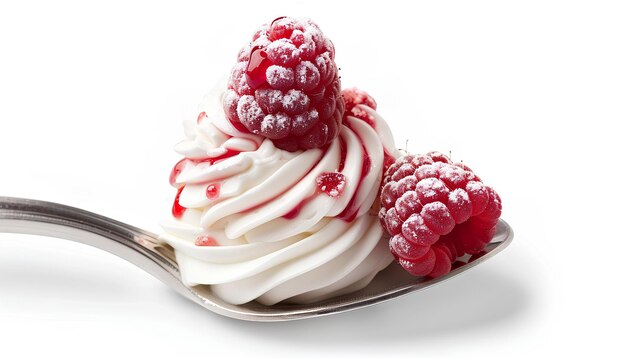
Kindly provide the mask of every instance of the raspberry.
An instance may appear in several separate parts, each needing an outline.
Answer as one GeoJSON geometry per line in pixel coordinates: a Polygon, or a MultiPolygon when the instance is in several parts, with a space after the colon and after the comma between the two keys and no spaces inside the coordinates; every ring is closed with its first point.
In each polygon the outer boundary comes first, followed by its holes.
{"type": "Polygon", "coordinates": [[[345,187],[346,182],[346,178],[342,173],[332,172],[325,172],[316,177],[316,183],[320,191],[331,197],[338,197],[342,194],[345,187]]]}
{"type": "MultiPolygon", "coordinates": [[[[485,185],[465,164],[452,162],[448,157],[438,152],[432,152],[425,155],[407,155],[400,158],[389,167],[384,176],[380,199],[381,207],[379,214],[382,225],[391,235],[389,244],[391,252],[402,267],[413,275],[435,277],[447,274],[451,269],[456,259],[466,254],[479,255],[495,234],[495,228],[502,210],[500,197],[492,188],[485,185]]],[[[346,108],[351,108],[352,101],[346,99],[346,108]]]]}
{"type": "Polygon", "coordinates": [[[236,58],[238,62],[232,70],[223,104],[226,116],[237,129],[260,135],[272,140],[277,147],[290,151],[323,147],[337,137],[344,112],[344,100],[340,93],[340,84],[337,67],[334,61],[335,51],[332,42],[324,36],[317,25],[309,20],[300,20],[287,17],[276,18],[271,24],[264,25],[253,35],[252,42],[241,50],[236,58]]]}
{"type": "Polygon", "coordinates": [[[377,105],[374,99],[366,92],[356,88],[350,88],[342,90],[342,94],[345,104],[345,115],[350,115],[356,117],[365,121],[372,126],[374,126],[374,120],[371,115],[359,108],[355,107],[355,106],[360,104],[368,107],[376,111],[377,105]]]}

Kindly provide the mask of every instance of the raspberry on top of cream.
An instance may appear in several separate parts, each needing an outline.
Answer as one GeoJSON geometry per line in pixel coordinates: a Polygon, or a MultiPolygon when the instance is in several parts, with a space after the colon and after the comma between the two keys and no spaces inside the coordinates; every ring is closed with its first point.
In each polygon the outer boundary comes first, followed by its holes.
{"type": "Polygon", "coordinates": [[[253,36],[251,43],[243,48],[232,71],[224,99],[224,109],[227,117],[237,128],[272,139],[276,147],[290,151],[305,149],[319,148],[329,144],[339,133],[344,111],[344,102],[342,98],[338,69],[334,61],[335,49],[331,41],[326,37],[315,23],[307,19],[300,20],[287,17],[282,17],[260,27],[253,36]]]}

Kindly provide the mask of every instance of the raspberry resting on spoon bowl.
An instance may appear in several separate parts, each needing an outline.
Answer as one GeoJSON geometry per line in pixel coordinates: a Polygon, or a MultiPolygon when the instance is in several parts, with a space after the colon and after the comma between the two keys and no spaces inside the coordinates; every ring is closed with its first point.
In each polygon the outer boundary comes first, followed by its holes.
{"type": "Polygon", "coordinates": [[[450,272],[452,263],[458,258],[466,254],[479,254],[493,238],[502,207],[499,195],[490,187],[484,185],[479,177],[475,175],[471,169],[462,163],[454,163],[446,156],[437,152],[432,152],[425,155],[407,155],[397,160],[386,172],[381,193],[381,207],[379,217],[383,226],[391,236],[389,244],[392,253],[400,265],[412,275],[438,277],[450,272]]]}
{"type": "Polygon", "coordinates": [[[263,25],[254,35],[251,43],[243,48],[238,55],[237,63],[232,70],[224,100],[224,111],[235,127],[272,139],[278,148],[290,151],[323,147],[332,141],[338,135],[344,110],[337,67],[334,61],[335,51],[333,44],[312,20],[300,20],[288,17],[276,18],[271,24],[263,25]]]}

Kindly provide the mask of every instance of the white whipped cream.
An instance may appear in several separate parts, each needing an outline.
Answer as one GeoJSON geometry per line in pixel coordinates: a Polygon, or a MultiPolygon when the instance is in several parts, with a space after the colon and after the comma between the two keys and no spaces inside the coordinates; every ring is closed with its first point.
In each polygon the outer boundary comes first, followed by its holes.
{"type": "Polygon", "coordinates": [[[376,199],[382,175],[384,152],[396,158],[401,155],[395,148],[389,128],[377,112],[365,106],[359,106],[374,118],[374,127],[355,117],[347,117],[339,135],[326,150],[318,149],[290,152],[276,148],[271,140],[237,130],[224,116],[219,94],[206,97],[200,110],[207,114],[202,120],[185,122],[186,139],[175,147],[176,151],[189,159],[176,178],[175,184],[182,187],[179,202],[186,209],[180,218],[170,218],[163,223],[165,232],[160,238],[174,248],[184,283],[188,285],[211,285],[213,292],[229,303],[241,304],[254,300],[269,305],[285,300],[296,303],[306,303],[357,290],[367,285],[375,275],[393,261],[377,217],[376,199]],[[346,180],[342,195],[334,197],[319,192],[315,179],[322,173],[339,171],[342,156],[341,141],[345,144],[345,161],[341,171],[346,180]],[[199,236],[211,237],[216,246],[198,246],[194,243],[199,236]],[[212,198],[206,195],[209,185],[219,186],[219,194],[212,198]],[[369,157],[370,169],[361,179],[364,157],[369,157]],[[199,160],[219,157],[226,158],[210,163],[199,160]]]}

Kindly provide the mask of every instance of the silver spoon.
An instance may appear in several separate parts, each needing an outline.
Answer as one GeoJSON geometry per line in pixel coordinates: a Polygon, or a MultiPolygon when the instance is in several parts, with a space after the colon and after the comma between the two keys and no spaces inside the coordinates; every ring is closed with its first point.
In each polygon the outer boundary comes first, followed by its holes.
{"type": "Polygon", "coordinates": [[[496,233],[491,243],[486,247],[484,255],[453,270],[445,276],[435,279],[418,278],[408,274],[397,265],[393,264],[377,275],[369,285],[360,291],[312,304],[301,305],[285,304],[266,306],[253,302],[242,305],[232,305],[213,295],[209,286],[186,287],[182,282],[173,248],[160,242],[156,235],[121,222],[73,207],[43,201],[6,197],[0,197],[0,232],[30,234],[61,238],[89,245],[114,254],[134,264],[157,278],[183,296],[213,312],[233,318],[252,321],[284,321],[315,317],[357,309],[386,301],[410,293],[427,288],[453,277],[483,262],[504,249],[512,241],[513,235],[511,227],[503,220],[499,220],[496,233]]]}

